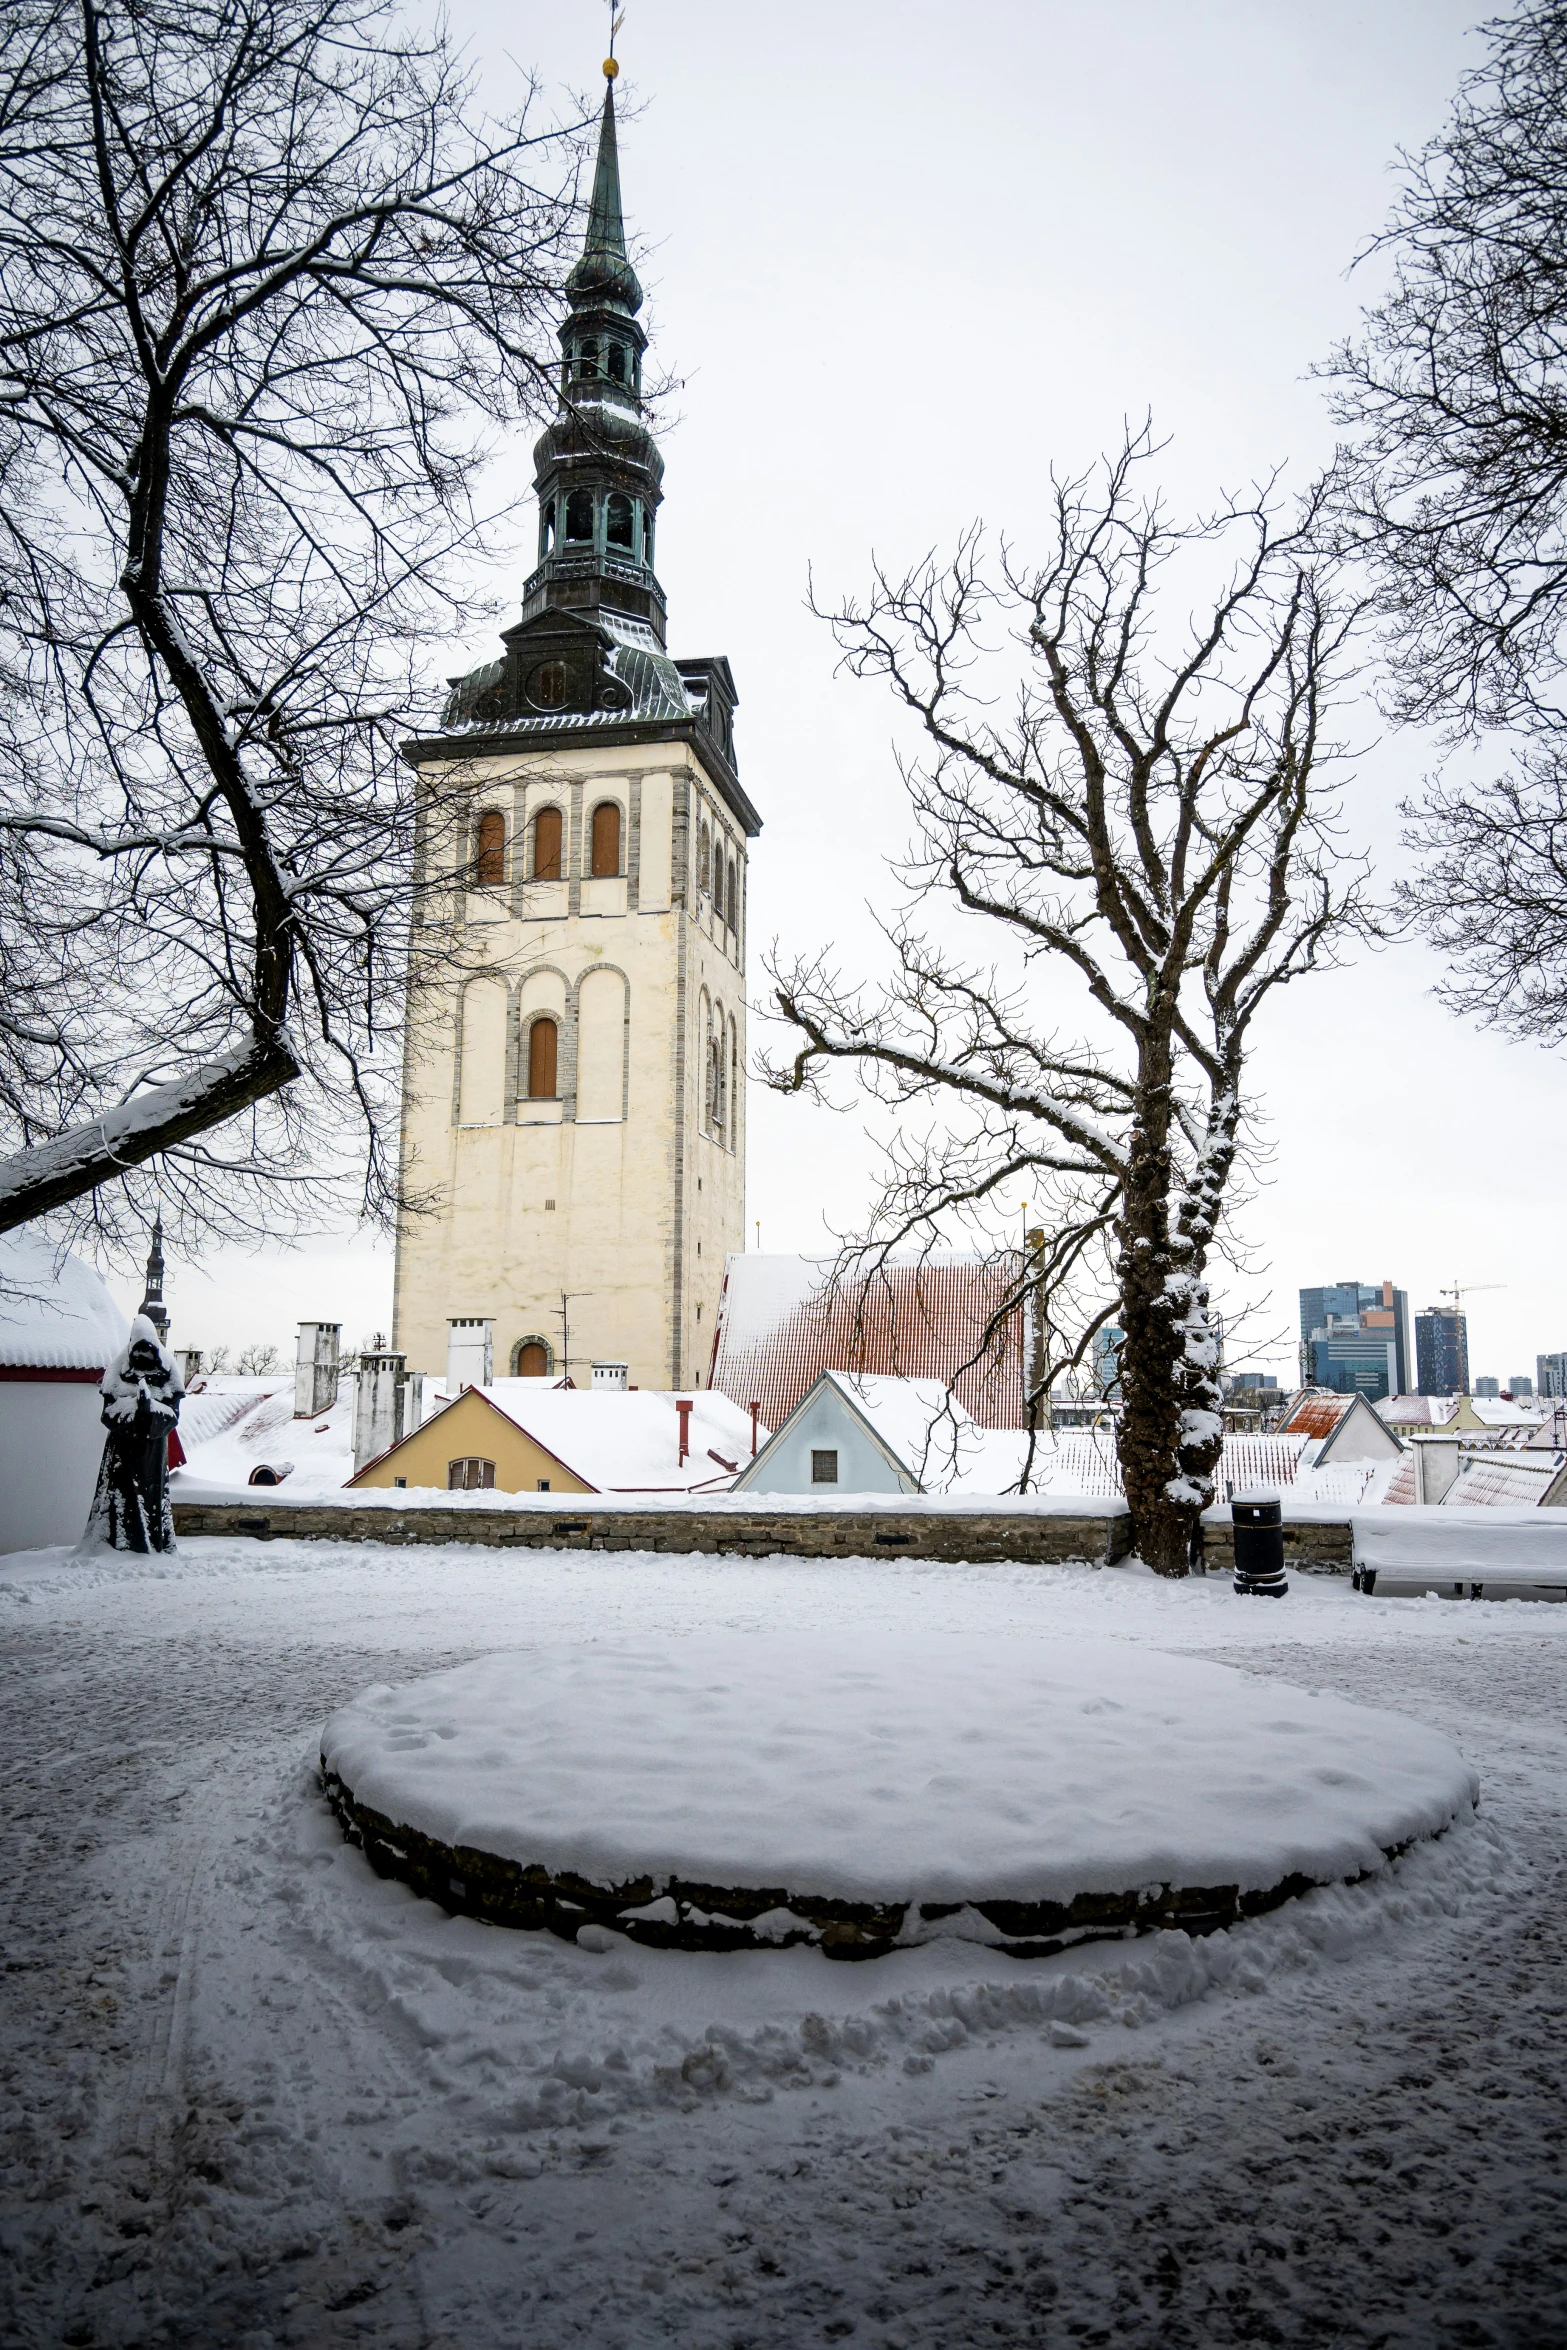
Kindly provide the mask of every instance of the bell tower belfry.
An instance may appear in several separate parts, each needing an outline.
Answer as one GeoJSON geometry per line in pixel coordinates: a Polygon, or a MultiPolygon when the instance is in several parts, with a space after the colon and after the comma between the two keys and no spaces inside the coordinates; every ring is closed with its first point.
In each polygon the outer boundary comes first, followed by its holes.
{"type": "Polygon", "coordinates": [[[402,1144],[404,1192],[436,1204],[405,1219],[398,1236],[394,1344],[414,1371],[444,1372],[451,1323],[491,1323],[495,1374],[586,1377],[593,1359],[627,1363],[633,1385],[675,1389],[705,1384],[726,1254],[743,1246],[746,852],[761,823],[738,778],[733,738],[734,680],[723,657],[671,660],[665,648],[665,601],[653,563],[664,464],[642,408],[642,291],[625,247],[610,59],[585,247],[567,282],[558,412],[535,446],[539,554],[499,659],[454,682],[438,731],[404,745],[427,793],[423,921],[405,1067],[402,1144]]]}

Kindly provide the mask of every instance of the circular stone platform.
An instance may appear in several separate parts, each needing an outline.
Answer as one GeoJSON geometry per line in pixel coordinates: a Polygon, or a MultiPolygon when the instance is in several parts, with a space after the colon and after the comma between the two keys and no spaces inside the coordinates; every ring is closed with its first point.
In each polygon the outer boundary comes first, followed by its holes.
{"type": "Polygon", "coordinates": [[[960,1636],[709,1635],[626,1639],[498,1654],[402,1686],[370,1688],[326,1723],[321,1760],[328,1795],[374,1865],[456,1911],[567,1936],[606,1926],[645,1943],[721,1950],[812,1941],[832,1956],[861,1957],[951,1933],[1037,1956],[1082,1940],[1171,1926],[1207,1932],[1322,1883],[1355,1878],[1473,1809],[1478,1779],[1446,1737],[1407,1719],[1204,1662],[1115,1642],[960,1636]]]}

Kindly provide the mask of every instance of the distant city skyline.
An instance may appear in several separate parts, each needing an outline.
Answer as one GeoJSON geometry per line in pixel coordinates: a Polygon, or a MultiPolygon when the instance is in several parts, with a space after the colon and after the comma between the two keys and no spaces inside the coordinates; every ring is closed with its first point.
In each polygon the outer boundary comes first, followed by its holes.
{"type": "Polygon", "coordinates": [[[1302,1289],[1299,1293],[1301,1338],[1300,1365],[1302,1383],[1345,1393],[1360,1393],[1372,1401],[1409,1390],[1412,1358],[1408,1293],[1386,1279],[1378,1284],[1344,1281],[1302,1289]]]}

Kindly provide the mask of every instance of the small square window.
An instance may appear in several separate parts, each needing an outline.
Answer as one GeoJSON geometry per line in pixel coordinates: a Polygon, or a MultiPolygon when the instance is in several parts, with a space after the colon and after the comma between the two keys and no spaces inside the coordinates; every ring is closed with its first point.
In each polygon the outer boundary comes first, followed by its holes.
{"type": "Polygon", "coordinates": [[[812,1484],[837,1484],[839,1477],[837,1449],[812,1449],[812,1484]]]}
{"type": "Polygon", "coordinates": [[[394,1477],[393,1484],[395,1489],[406,1489],[407,1481],[405,1477],[394,1477]]]}
{"type": "Polygon", "coordinates": [[[550,1480],[546,1479],[537,1480],[537,1490],[540,1492],[549,1492],[551,1488],[550,1480]]]}

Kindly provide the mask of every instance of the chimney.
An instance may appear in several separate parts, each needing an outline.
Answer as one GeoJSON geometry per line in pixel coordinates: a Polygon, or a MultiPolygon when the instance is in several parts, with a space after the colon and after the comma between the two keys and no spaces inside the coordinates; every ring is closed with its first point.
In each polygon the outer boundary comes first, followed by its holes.
{"type": "Polygon", "coordinates": [[[294,1418],[315,1417],[329,1410],[336,1401],[339,1378],[339,1350],[341,1324],[301,1321],[297,1326],[294,1418]]]}
{"type": "Polygon", "coordinates": [[[692,1409],[692,1400],[688,1398],[676,1398],[676,1409],[679,1416],[679,1465],[684,1465],[689,1457],[690,1443],[690,1417],[692,1409]]]}
{"type": "Polygon", "coordinates": [[[364,1353],[359,1359],[356,1387],[354,1423],[354,1473],[389,1449],[405,1432],[403,1424],[405,1356],[397,1351],[364,1353]]]}
{"type": "Polygon", "coordinates": [[[487,1388],[493,1384],[493,1320],[474,1317],[456,1317],[449,1320],[447,1383],[449,1393],[454,1400],[464,1386],[487,1388]]]}
{"type": "Polygon", "coordinates": [[[623,1362],[595,1361],[591,1367],[591,1392],[627,1392],[629,1365],[623,1362]]]}
{"type": "Polygon", "coordinates": [[[760,1401],[751,1401],[748,1406],[751,1422],[751,1457],[755,1458],[758,1451],[758,1430],[760,1407],[760,1401]]]}

